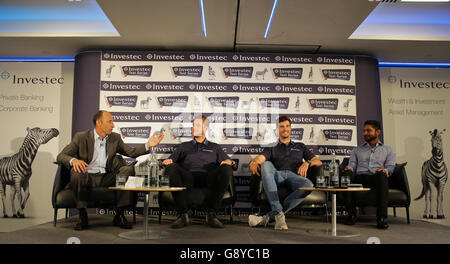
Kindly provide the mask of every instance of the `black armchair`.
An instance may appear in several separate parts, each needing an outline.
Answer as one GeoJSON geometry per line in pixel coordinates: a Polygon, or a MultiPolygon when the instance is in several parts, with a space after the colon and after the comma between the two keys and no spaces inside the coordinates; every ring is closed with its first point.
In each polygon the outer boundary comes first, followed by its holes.
{"type": "MultiPolygon", "coordinates": [[[[75,196],[72,190],[65,188],[70,181],[70,170],[62,164],[55,163],[58,167],[55,177],[52,194],[52,205],[54,209],[54,226],[56,226],[57,220],[58,209],[66,209],[66,219],[68,216],[68,212],[70,208],[76,208],[76,203],[75,196]]],[[[116,191],[108,189],[107,187],[95,187],[88,190],[88,208],[95,208],[99,207],[110,208],[115,208],[116,204],[116,191]]],[[[113,162],[113,170],[116,171],[122,166],[126,166],[129,164],[119,155],[116,156],[113,162]]],[[[136,221],[136,209],[134,206],[133,210],[133,216],[134,224],[136,221]]],[[[135,198],[135,206],[137,200],[135,198]]]]}
{"type": "MultiPolygon", "coordinates": [[[[250,200],[253,207],[262,208],[270,208],[270,205],[268,201],[262,185],[261,177],[256,175],[251,175],[250,184],[250,200]]],[[[309,194],[300,205],[300,208],[305,208],[326,207],[327,201],[327,197],[325,192],[318,191],[314,191],[309,194]]],[[[316,177],[320,174],[321,168],[323,166],[313,166],[308,169],[307,178],[313,182],[314,186],[316,182],[316,177]]],[[[287,187],[281,186],[278,189],[278,193],[280,201],[283,201],[290,193],[287,187]]]]}
{"type": "MultiPolygon", "coordinates": [[[[394,217],[396,216],[396,207],[404,207],[406,210],[407,223],[410,224],[409,205],[410,207],[411,199],[409,185],[406,171],[405,167],[407,164],[407,162],[400,164],[396,164],[393,174],[389,176],[388,181],[389,188],[388,195],[388,207],[393,207],[394,217]]],[[[355,204],[360,207],[367,206],[372,206],[376,204],[376,195],[373,190],[368,192],[355,192],[355,204]]],[[[348,165],[349,158],[344,158],[341,168],[342,169],[348,165]]]]}
{"type": "MultiPolygon", "coordinates": [[[[209,195],[210,190],[206,188],[194,187],[183,191],[186,192],[186,197],[188,208],[196,209],[201,210],[206,209],[206,200],[209,195]]],[[[228,208],[229,212],[230,222],[231,224],[233,221],[233,207],[237,199],[234,181],[233,177],[230,177],[229,185],[223,197],[222,203],[222,207],[228,208]]],[[[172,192],[158,192],[159,210],[159,223],[161,223],[162,213],[165,210],[176,210],[175,202],[172,195],[172,192]]]]}

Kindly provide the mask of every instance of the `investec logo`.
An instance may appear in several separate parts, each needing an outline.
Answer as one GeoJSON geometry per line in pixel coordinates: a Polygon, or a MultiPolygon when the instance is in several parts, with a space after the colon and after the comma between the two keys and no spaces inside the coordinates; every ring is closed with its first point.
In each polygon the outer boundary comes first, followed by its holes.
{"type": "Polygon", "coordinates": [[[9,72],[5,71],[0,73],[0,78],[4,80],[11,80],[13,85],[14,84],[23,84],[40,85],[44,84],[55,85],[59,85],[64,83],[64,78],[62,77],[37,76],[20,76],[13,74],[11,79],[11,75],[9,72]]]}
{"type": "Polygon", "coordinates": [[[121,54],[107,53],[103,53],[103,59],[112,60],[142,60],[142,55],[134,54],[121,54]]]}
{"type": "Polygon", "coordinates": [[[350,58],[332,58],[324,56],[319,56],[321,57],[317,57],[317,59],[316,59],[318,63],[329,64],[354,64],[354,60],[350,58]]]}
{"type": "MultiPolygon", "coordinates": [[[[130,113],[125,114],[119,113],[117,113],[113,115],[114,122],[115,121],[119,122],[122,121],[129,121],[127,122],[134,121],[141,121],[141,117],[138,113],[134,114],[130,113]]],[[[150,118],[150,117],[151,116],[147,115],[145,117],[148,121],[150,118]],[[148,116],[149,118],[147,119],[148,116]]]]}
{"type": "Polygon", "coordinates": [[[249,154],[258,154],[263,152],[264,150],[264,148],[262,147],[248,146],[244,146],[238,145],[240,146],[234,146],[232,149],[232,150],[234,153],[249,154]]]}
{"type": "Polygon", "coordinates": [[[277,56],[275,57],[275,61],[280,62],[286,62],[303,63],[311,63],[313,62],[312,58],[304,57],[296,57],[286,56],[280,55],[282,56],[277,56]]]}
{"type": "Polygon", "coordinates": [[[253,92],[271,92],[271,86],[249,84],[235,84],[231,87],[234,91],[253,92]]]}
{"type": "Polygon", "coordinates": [[[185,55],[177,54],[164,54],[150,53],[146,55],[146,57],[148,60],[152,60],[165,61],[163,60],[172,61],[181,61],[185,60],[185,55]]]}
{"type": "MultiPolygon", "coordinates": [[[[427,89],[431,88],[432,89],[449,89],[450,87],[450,82],[434,81],[406,81],[401,79],[400,78],[399,83],[400,88],[412,88],[427,89]]],[[[392,79],[388,80],[392,83],[396,81],[392,81],[392,79]]]]}
{"type": "Polygon", "coordinates": [[[334,153],[337,155],[343,155],[348,156],[351,154],[352,150],[352,148],[341,148],[338,146],[332,148],[332,147],[323,146],[318,149],[320,155],[331,155],[334,153]]]}
{"type": "Polygon", "coordinates": [[[248,62],[246,61],[257,62],[270,62],[270,57],[268,56],[261,56],[243,55],[235,55],[231,58],[235,61],[248,62]]]}
{"type": "Polygon", "coordinates": [[[142,89],[141,84],[120,83],[110,83],[106,82],[102,84],[102,89],[107,90],[120,90],[124,91],[129,90],[140,90],[142,89]]]}

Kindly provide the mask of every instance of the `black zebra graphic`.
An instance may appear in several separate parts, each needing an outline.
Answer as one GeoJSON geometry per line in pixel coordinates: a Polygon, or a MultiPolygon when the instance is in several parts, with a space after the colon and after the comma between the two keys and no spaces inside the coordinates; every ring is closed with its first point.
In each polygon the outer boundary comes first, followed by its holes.
{"type": "Polygon", "coordinates": [[[17,153],[12,156],[0,159],[0,194],[2,198],[3,210],[4,218],[8,217],[5,204],[6,200],[6,185],[11,185],[11,198],[13,217],[17,217],[24,218],[23,210],[30,195],[29,186],[29,180],[32,174],[31,166],[40,145],[45,144],[54,137],[58,136],[59,132],[56,128],[45,129],[41,129],[37,127],[31,129],[27,128],[28,133],[18,153],[17,153]],[[18,211],[16,213],[14,200],[17,193],[20,206],[18,211]],[[22,188],[24,192],[24,196],[22,196],[22,188]]]}
{"type": "Polygon", "coordinates": [[[423,163],[422,170],[422,180],[423,188],[421,194],[414,200],[418,200],[425,196],[425,208],[423,218],[433,218],[432,212],[432,194],[431,185],[435,185],[437,192],[437,204],[436,208],[437,212],[437,218],[441,219],[445,218],[442,205],[443,199],[444,188],[447,181],[448,175],[448,171],[445,163],[443,159],[442,136],[441,138],[442,133],[446,131],[444,128],[440,133],[436,128],[434,131],[429,131],[431,136],[432,150],[432,157],[428,160],[423,163]]]}

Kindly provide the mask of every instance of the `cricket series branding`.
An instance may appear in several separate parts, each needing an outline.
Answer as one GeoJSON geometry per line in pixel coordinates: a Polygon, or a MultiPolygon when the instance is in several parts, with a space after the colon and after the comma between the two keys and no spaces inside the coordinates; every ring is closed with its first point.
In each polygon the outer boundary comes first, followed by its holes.
{"type": "Polygon", "coordinates": [[[152,65],[144,65],[140,66],[123,66],[121,67],[122,71],[124,77],[131,76],[150,77],[152,73],[153,67],[152,65]]]}
{"type": "Polygon", "coordinates": [[[136,107],[137,100],[137,96],[107,96],[106,99],[108,106],[109,107],[117,106],[128,107],[136,107]]]}

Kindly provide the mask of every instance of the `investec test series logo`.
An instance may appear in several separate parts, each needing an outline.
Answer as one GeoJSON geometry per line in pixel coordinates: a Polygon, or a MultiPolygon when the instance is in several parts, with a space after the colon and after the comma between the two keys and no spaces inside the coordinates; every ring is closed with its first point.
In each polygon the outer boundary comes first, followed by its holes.
{"type": "Polygon", "coordinates": [[[184,137],[192,137],[192,129],[189,127],[181,127],[177,128],[171,128],[170,131],[174,139],[184,137]]]}
{"type": "Polygon", "coordinates": [[[223,133],[226,141],[229,138],[236,138],[249,140],[252,139],[253,132],[253,128],[224,128],[223,131],[223,133]]]}
{"type": "Polygon", "coordinates": [[[136,107],[137,100],[137,96],[106,96],[106,102],[109,107],[118,106],[126,107],[130,107],[132,108],[136,107]]]}
{"type": "Polygon", "coordinates": [[[320,71],[324,80],[333,79],[349,81],[351,77],[351,70],[349,69],[321,69],[320,71]]]}
{"type": "Polygon", "coordinates": [[[179,77],[180,76],[192,77],[199,78],[202,76],[203,68],[203,66],[174,66],[176,67],[171,67],[175,78],[179,77]]]}
{"type": "Polygon", "coordinates": [[[125,77],[130,76],[151,77],[153,66],[151,65],[143,65],[139,66],[123,66],[121,67],[123,76],[125,77]]]}
{"type": "Polygon", "coordinates": [[[272,108],[287,109],[289,105],[289,98],[287,97],[283,98],[259,98],[259,102],[262,108],[272,108]]]}
{"type": "Polygon", "coordinates": [[[274,76],[275,79],[282,78],[301,79],[302,77],[303,68],[276,68],[272,69],[274,76]]]}
{"type": "Polygon", "coordinates": [[[246,78],[252,78],[253,72],[254,67],[225,67],[222,69],[225,76],[225,78],[231,77],[246,78]]]}
{"type": "Polygon", "coordinates": [[[208,100],[210,103],[212,107],[218,107],[233,108],[237,108],[239,104],[239,97],[209,97],[208,100]]]}
{"type": "Polygon", "coordinates": [[[160,108],[167,107],[178,107],[185,108],[187,105],[189,98],[188,96],[168,96],[166,97],[157,97],[158,102],[160,106],[160,108]]]}
{"type": "Polygon", "coordinates": [[[309,102],[312,110],[317,109],[315,108],[321,109],[336,110],[338,106],[338,99],[309,99],[309,102]]]}
{"type": "Polygon", "coordinates": [[[323,132],[326,141],[330,140],[336,140],[351,141],[352,139],[352,135],[353,131],[349,129],[324,129],[323,132]]]}
{"type": "Polygon", "coordinates": [[[146,139],[150,137],[151,133],[151,127],[121,127],[119,130],[123,138],[129,137],[140,138],[146,139]]]}

